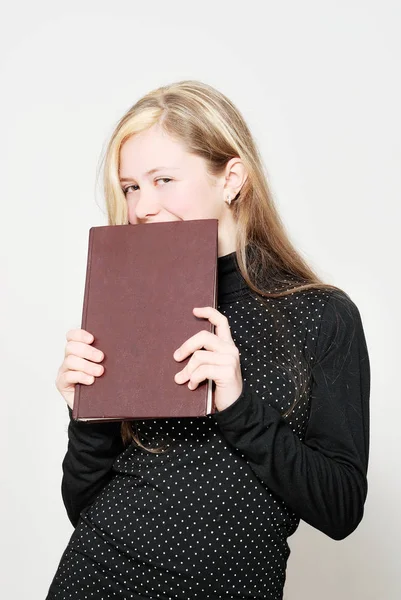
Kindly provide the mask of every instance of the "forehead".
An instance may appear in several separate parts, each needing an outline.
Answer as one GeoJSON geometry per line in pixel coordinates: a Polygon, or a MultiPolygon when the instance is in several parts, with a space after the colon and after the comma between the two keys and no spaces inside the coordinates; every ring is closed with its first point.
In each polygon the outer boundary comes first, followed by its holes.
{"type": "Polygon", "coordinates": [[[140,178],[150,178],[148,172],[160,166],[166,167],[165,172],[166,176],[170,175],[169,168],[172,174],[185,174],[193,178],[208,176],[207,164],[203,157],[187,151],[183,143],[173,138],[157,124],[147,130],[133,135],[124,142],[120,149],[119,179],[135,179],[138,183],[140,178]]]}
{"type": "Polygon", "coordinates": [[[159,165],[170,164],[176,161],[181,162],[187,160],[191,156],[186,151],[182,144],[172,138],[158,126],[153,126],[152,128],[133,135],[124,142],[120,150],[120,171],[126,167],[135,168],[140,174],[159,165]]]}

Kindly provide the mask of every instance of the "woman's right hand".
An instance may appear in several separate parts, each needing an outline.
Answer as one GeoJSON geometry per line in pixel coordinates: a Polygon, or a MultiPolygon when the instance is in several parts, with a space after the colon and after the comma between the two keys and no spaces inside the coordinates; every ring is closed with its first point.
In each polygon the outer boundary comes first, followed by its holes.
{"type": "Polygon", "coordinates": [[[103,352],[90,345],[94,339],[93,335],[82,329],[74,329],[67,332],[66,336],[67,342],[65,349],[65,358],[58,371],[57,377],[55,381],[56,386],[70,408],[73,409],[74,399],[75,384],[78,383],[89,385],[93,383],[96,376],[100,376],[104,371],[104,366],[95,363],[102,361],[104,357],[103,352]]]}

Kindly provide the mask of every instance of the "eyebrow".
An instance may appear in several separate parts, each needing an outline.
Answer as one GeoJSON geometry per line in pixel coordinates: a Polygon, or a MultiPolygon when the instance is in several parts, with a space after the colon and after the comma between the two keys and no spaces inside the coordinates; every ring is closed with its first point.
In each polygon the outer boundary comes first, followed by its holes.
{"type": "MultiPolygon", "coordinates": [[[[145,176],[148,176],[153,174],[158,171],[163,170],[176,170],[179,168],[177,167],[169,167],[159,166],[161,167],[157,167],[150,170],[145,173],[145,176]]],[[[120,178],[120,182],[125,182],[130,181],[135,178],[129,177],[127,178],[120,178]]]]}

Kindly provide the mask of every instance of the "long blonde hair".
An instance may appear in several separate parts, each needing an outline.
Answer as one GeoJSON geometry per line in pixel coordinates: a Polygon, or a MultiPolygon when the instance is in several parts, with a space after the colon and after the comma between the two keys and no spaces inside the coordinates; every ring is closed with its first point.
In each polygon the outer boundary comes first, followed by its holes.
{"type": "MultiPolygon", "coordinates": [[[[311,289],[340,289],[321,280],[300,255],[291,243],[275,206],[259,151],[241,113],[226,96],[211,86],[196,80],[185,80],[160,87],[148,93],[134,104],[118,122],[107,146],[103,161],[103,182],[109,225],[120,225],[128,223],[127,203],[119,179],[120,150],[123,143],[130,137],[149,128],[157,123],[189,152],[202,157],[205,161],[207,173],[212,176],[221,175],[228,161],[235,156],[242,160],[248,176],[241,190],[230,206],[237,226],[236,247],[236,257],[240,271],[250,289],[261,302],[265,298],[278,298],[286,295],[311,289]]],[[[163,448],[147,448],[141,442],[137,431],[133,431],[134,422],[124,420],[121,425],[121,435],[125,444],[133,442],[150,452],[162,452],[163,448]]],[[[283,416],[288,416],[307,387],[307,378],[292,406],[283,416]]]]}

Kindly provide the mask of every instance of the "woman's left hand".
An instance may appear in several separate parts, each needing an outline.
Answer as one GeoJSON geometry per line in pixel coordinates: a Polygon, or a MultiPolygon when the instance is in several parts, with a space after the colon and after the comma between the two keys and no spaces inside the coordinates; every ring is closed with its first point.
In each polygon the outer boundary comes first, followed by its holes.
{"type": "Polygon", "coordinates": [[[195,389],[202,380],[209,379],[214,380],[216,385],[214,399],[217,410],[221,411],[235,402],[242,393],[243,385],[239,355],[239,351],[232,338],[228,319],[216,309],[212,307],[193,308],[194,316],[207,318],[215,327],[215,333],[203,330],[189,338],[175,352],[173,356],[178,362],[185,359],[188,355],[193,354],[185,368],[174,376],[176,383],[183,384],[189,380],[188,389],[195,389]]]}

